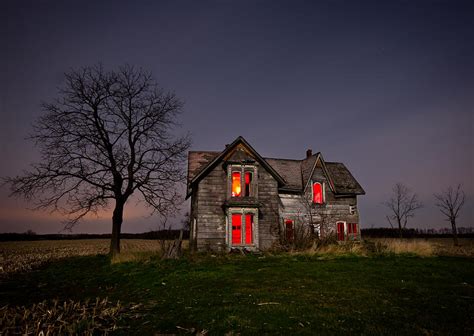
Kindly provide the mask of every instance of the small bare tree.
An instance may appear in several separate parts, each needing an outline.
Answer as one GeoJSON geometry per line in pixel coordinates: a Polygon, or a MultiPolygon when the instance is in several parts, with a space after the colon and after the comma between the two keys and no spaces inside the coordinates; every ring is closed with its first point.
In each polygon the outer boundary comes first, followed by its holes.
{"type": "Polygon", "coordinates": [[[447,220],[451,222],[452,232],[454,241],[454,245],[457,246],[458,244],[456,220],[459,215],[460,210],[464,204],[465,200],[465,194],[460,183],[455,190],[452,186],[438,194],[434,194],[436,201],[436,205],[439,209],[441,213],[447,217],[447,220]]]}
{"type": "Polygon", "coordinates": [[[190,231],[191,224],[191,220],[190,213],[188,210],[184,215],[181,221],[182,229],[185,231],[190,231]]]}
{"type": "Polygon", "coordinates": [[[291,234],[289,235],[287,231],[286,223],[284,223],[284,230],[281,234],[281,240],[283,245],[296,249],[305,249],[312,245],[319,238],[319,233],[325,231],[327,224],[325,212],[325,208],[315,206],[312,201],[311,195],[303,194],[297,199],[291,218],[292,222],[291,234]]]}
{"type": "Polygon", "coordinates": [[[391,198],[386,202],[382,203],[391,210],[391,214],[386,216],[386,217],[392,228],[393,228],[392,220],[396,221],[398,227],[400,239],[403,235],[403,231],[407,225],[408,219],[414,217],[415,211],[423,207],[423,205],[418,199],[417,194],[412,192],[408,187],[401,183],[397,183],[392,189],[393,193],[391,198]]]}
{"type": "Polygon", "coordinates": [[[13,196],[21,196],[35,203],[35,208],[47,208],[64,213],[69,217],[65,227],[69,229],[89,213],[96,213],[113,202],[111,254],[118,254],[120,250],[120,235],[125,204],[133,194],[139,194],[152,211],[166,216],[175,211],[181,199],[175,184],[184,181],[183,161],[190,142],[189,137],[174,137],[172,131],[177,125],[177,116],[182,109],[182,102],[172,93],[164,92],[153,79],[151,74],[131,66],[124,66],[115,71],[105,71],[100,65],[71,71],[65,75],[65,87],[59,92],[60,98],[51,103],[43,104],[44,115],[34,124],[34,132],[31,137],[39,148],[41,155],[41,162],[32,165],[32,169],[17,177],[3,179],[10,185],[13,196]]]}

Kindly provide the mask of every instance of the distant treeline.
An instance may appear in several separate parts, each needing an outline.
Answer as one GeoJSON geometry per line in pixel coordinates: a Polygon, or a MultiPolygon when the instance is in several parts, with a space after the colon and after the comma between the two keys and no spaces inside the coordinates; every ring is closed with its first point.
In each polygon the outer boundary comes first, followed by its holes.
{"type": "MultiPolygon", "coordinates": [[[[37,234],[31,231],[23,233],[0,233],[0,241],[27,241],[50,240],[65,240],[88,239],[110,239],[112,234],[37,234]]],[[[153,240],[170,239],[175,239],[179,237],[180,230],[162,230],[158,231],[151,231],[143,233],[121,233],[121,239],[148,239],[153,240]]],[[[183,239],[189,239],[189,231],[184,230],[183,233],[183,239]]]]}
{"type": "MultiPolygon", "coordinates": [[[[452,237],[452,233],[451,229],[445,228],[440,229],[403,229],[403,238],[417,238],[452,237]]],[[[394,228],[370,228],[368,229],[361,229],[361,233],[362,237],[371,238],[395,238],[399,237],[399,230],[394,228]]],[[[474,228],[468,228],[462,227],[457,229],[458,237],[463,238],[474,238],[474,228]]]]}

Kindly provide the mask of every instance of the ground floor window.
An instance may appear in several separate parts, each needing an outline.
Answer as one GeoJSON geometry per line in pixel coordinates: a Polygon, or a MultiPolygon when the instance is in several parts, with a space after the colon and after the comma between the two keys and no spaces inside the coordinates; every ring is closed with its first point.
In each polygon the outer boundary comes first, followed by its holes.
{"type": "Polygon", "coordinates": [[[340,241],[344,241],[345,239],[345,222],[338,222],[336,223],[337,227],[337,239],[340,241]]]}
{"type": "Polygon", "coordinates": [[[356,223],[348,223],[340,221],[336,223],[337,229],[337,238],[339,241],[343,241],[347,239],[357,239],[358,237],[358,224],[356,223]]]}
{"type": "Polygon", "coordinates": [[[232,214],[232,244],[236,245],[237,244],[241,244],[242,232],[242,215],[240,214],[232,214]]]}
{"type": "Polygon", "coordinates": [[[353,238],[356,239],[358,235],[358,232],[357,223],[347,223],[347,226],[348,236],[353,238]]]}
{"type": "Polygon", "coordinates": [[[287,242],[293,242],[294,240],[294,221],[289,219],[286,219],[285,222],[285,234],[287,242]]]}
{"type": "Polygon", "coordinates": [[[289,242],[293,242],[293,241],[295,238],[295,224],[293,220],[289,219],[285,219],[285,233],[286,241],[289,242]]]}
{"type": "Polygon", "coordinates": [[[256,237],[256,222],[257,214],[256,210],[250,209],[234,209],[230,211],[230,226],[231,230],[230,235],[230,240],[232,245],[254,245],[256,237]]]}

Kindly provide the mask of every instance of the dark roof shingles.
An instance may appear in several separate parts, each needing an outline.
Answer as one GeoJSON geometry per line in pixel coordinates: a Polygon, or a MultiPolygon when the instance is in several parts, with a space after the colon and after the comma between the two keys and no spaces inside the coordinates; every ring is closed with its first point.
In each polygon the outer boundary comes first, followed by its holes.
{"type": "Polygon", "coordinates": [[[284,187],[302,190],[301,171],[301,161],[299,160],[280,159],[270,158],[264,158],[266,162],[276,170],[278,174],[284,178],[287,183],[284,187]]]}
{"type": "Polygon", "coordinates": [[[213,160],[220,154],[220,152],[214,151],[190,151],[188,154],[188,178],[187,180],[189,184],[193,178],[213,160]]]}
{"type": "Polygon", "coordinates": [[[343,163],[331,162],[325,162],[327,168],[333,180],[337,194],[365,194],[365,192],[357,181],[343,163]]]}
{"type": "MultiPolygon", "coordinates": [[[[265,161],[280,175],[284,178],[287,183],[284,188],[303,190],[305,182],[309,180],[311,172],[318,154],[315,154],[309,158],[302,160],[281,159],[271,158],[264,158],[265,161]]],[[[333,180],[337,194],[365,194],[365,192],[349,171],[344,164],[335,162],[325,162],[327,168],[333,180]]],[[[222,152],[210,151],[190,151],[188,157],[188,183],[212,161],[222,152]]]]}

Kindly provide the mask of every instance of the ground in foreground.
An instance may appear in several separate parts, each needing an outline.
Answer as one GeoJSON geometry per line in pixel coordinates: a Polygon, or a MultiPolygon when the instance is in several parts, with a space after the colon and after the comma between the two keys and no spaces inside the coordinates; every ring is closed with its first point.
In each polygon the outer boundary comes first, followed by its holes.
{"type": "Polygon", "coordinates": [[[193,333],[205,331],[209,334],[316,334],[471,334],[474,330],[473,286],[474,270],[472,259],[448,257],[423,258],[406,256],[390,256],[366,258],[353,256],[333,258],[319,255],[310,256],[285,254],[270,256],[201,256],[179,260],[162,261],[157,258],[148,261],[111,264],[110,259],[105,255],[73,257],[55,262],[35,271],[11,275],[0,282],[0,306],[28,306],[45,300],[80,301],[106,297],[113,302],[120,300],[121,304],[133,308],[117,318],[117,334],[193,333]]]}

